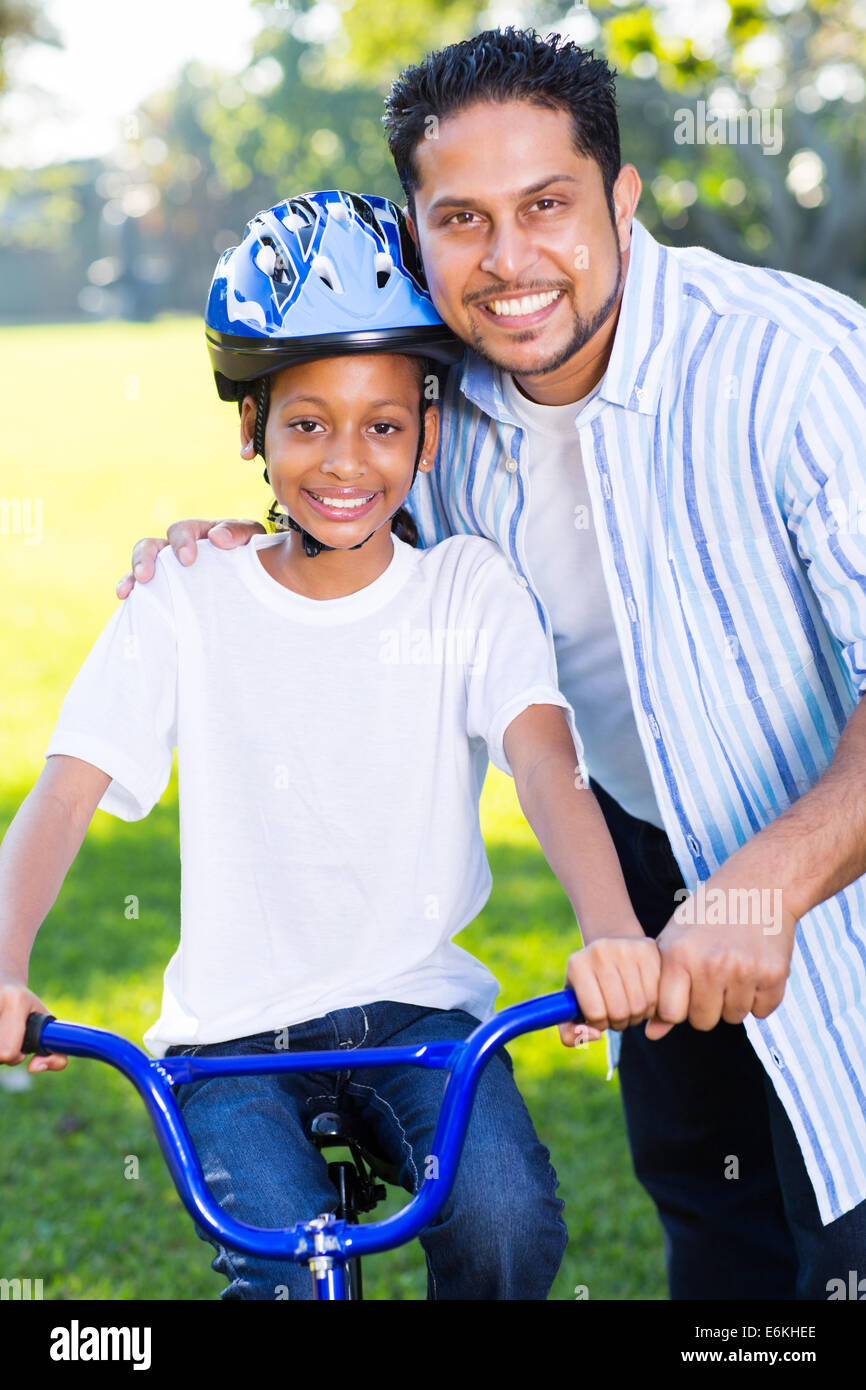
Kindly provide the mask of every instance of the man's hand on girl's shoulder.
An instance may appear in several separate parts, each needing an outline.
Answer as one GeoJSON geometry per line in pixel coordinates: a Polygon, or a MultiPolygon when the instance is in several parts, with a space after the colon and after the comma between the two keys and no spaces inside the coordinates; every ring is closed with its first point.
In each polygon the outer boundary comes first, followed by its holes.
{"type": "Polygon", "coordinates": [[[208,539],[219,548],[228,549],[247,544],[253,535],[265,533],[265,527],[254,521],[231,519],[217,521],[198,519],[186,519],[169,526],[166,539],[149,537],[140,539],[132,551],[132,568],[116,585],[117,598],[125,599],[131,592],[136,582],[147,583],[153,578],[157,553],[170,544],[180,562],[186,565],[194,562],[196,557],[196,542],[201,539],[208,539]]]}

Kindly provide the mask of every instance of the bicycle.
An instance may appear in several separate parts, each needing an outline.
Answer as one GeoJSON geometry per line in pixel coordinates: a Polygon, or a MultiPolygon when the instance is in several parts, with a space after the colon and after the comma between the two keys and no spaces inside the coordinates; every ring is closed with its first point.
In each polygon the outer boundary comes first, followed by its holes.
{"type": "Polygon", "coordinates": [[[574,992],[569,988],[506,1008],[461,1041],[434,1041],[401,1047],[360,1049],[352,1053],[352,1069],[409,1065],[449,1071],[431,1147],[431,1162],[417,1192],[398,1213],[382,1220],[358,1225],[357,1213],[373,1208],[382,1195],[375,1180],[375,1158],[352,1136],[324,1126],[317,1136],[322,1147],[334,1142],[346,1143],[353,1155],[357,1177],[337,1184],[341,1199],[337,1212],[328,1212],[293,1227],[267,1229],[253,1226],[229,1216],[211,1196],[172,1087],[204,1077],[295,1071],[345,1070],[345,1051],[313,1051],[268,1057],[244,1056],[209,1058],[174,1056],[154,1059],[125,1038],[104,1030],[57,1020],[53,1015],[29,1014],[22,1051],[45,1056],[53,1052],[101,1060],[121,1071],[136,1087],[145,1104],[180,1200],[196,1223],[225,1246],[267,1258],[286,1258],[309,1265],[316,1301],[346,1301],[361,1298],[360,1257],[407,1244],[436,1218],[451,1192],[481,1070],[497,1048],[521,1034],[582,1017],[574,992]],[[366,1174],[363,1164],[372,1158],[374,1167],[366,1174]]]}

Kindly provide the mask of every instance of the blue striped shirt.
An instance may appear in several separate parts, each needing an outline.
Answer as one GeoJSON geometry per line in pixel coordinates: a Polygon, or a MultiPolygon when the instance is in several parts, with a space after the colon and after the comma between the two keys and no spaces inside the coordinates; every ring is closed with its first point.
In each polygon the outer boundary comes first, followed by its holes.
{"type": "MultiPolygon", "coordinates": [[[[700,247],[668,248],[635,221],[620,313],[608,367],[596,393],[575,417],[607,587],[640,736],[664,824],[689,892],[820,778],[866,683],[866,311],[850,298],[802,277],[733,262],[700,247]]],[[[744,1027],[794,1126],[825,1225],[866,1199],[866,875],[806,914],[799,923],[784,1000],[766,1020],[748,1016],[744,1027]]],[[[540,621],[549,633],[550,621],[525,562],[529,498],[524,432],[505,406],[499,371],[469,351],[445,383],[438,466],[417,478],[408,502],[424,546],[459,532],[495,539],[535,598],[540,621]]]]}

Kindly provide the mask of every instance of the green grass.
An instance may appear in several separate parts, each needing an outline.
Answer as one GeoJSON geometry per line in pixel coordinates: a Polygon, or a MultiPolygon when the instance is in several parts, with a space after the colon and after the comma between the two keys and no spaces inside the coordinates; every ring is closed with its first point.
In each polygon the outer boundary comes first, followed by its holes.
{"type": "MultiPolygon", "coordinates": [[[[0,666],[5,673],[0,720],[0,829],[4,830],[37,776],[64,692],[115,605],[114,582],[128,569],[132,542],[182,516],[260,516],[269,498],[258,467],[239,459],[236,412],[216,400],[198,320],[168,319],[149,325],[110,324],[0,329],[0,369],[12,407],[0,448],[0,572],[6,604],[0,639],[0,666]]],[[[37,1077],[25,1092],[0,1091],[0,1277],[43,1278],[46,1299],[214,1299],[224,1282],[208,1268],[212,1250],[199,1241],[175,1194],[140,1100],[127,1082],[107,1067],[73,1058],[65,1072],[37,1077]],[[130,1155],[138,1159],[138,1177],[128,1178],[130,1155]]],[[[179,887],[176,778],[146,821],[128,826],[100,812],[35,945],[30,984],[59,1016],[109,1028],[138,1041],[159,1010],[163,969],[177,942],[179,887]],[[129,895],[138,897],[138,919],[126,916],[129,895]]],[[[518,1040],[511,1048],[520,1087],[559,1175],[571,1241],[551,1298],[572,1299],[575,1285],[587,1285],[590,1299],[664,1299],[662,1238],[652,1206],[632,1175],[616,1079],[607,1082],[603,1044],[567,1052],[552,1031],[518,1040]]],[[[481,807],[495,889],[485,910],[460,938],[502,981],[501,1006],[557,988],[576,934],[570,908],[523,819],[509,778],[492,771],[481,807]]],[[[418,1244],[366,1261],[366,1296],[378,1299],[423,1299],[427,1280],[418,1244]]],[[[406,1200],[395,1192],[388,1210],[406,1200]]]]}

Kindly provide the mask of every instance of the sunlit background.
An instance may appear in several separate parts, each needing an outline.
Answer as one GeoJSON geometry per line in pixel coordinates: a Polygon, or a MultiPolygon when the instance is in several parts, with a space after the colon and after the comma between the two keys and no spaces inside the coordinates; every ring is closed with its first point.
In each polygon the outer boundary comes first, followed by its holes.
{"type": "MultiPolygon", "coordinates": [[[[472,0],[266,0],[149,0],[145,6],[96,0],[0,0],[0,593],[0,831],[5,828],[38,775],[61,698],[115,604],[114,583],[127,568],[133,543],[183,516],[262,516],[269,499],[260,468],[238,458],[237,413],[218,401],[204,345],[201,314],[216,259],[256,211],[294,193],[328,185],[402,198],[380,126],[383,98],[400,67],[491,24],[517,23],[562,32],[606,55],[617,69],[623,158],[636,164],[644,185],[637,215],[657,238],[673,245],[699,244],[730,258],[792,271],[866,300],[866,0],[678,0],[674,3],[480,5],[472,0]],[[747,109],[775,116],[781,143],[679,143],[682,115],[747,109]]],[[[51,1298],[216,1298],[221,1284],[174,1195],[139,1100],[119,1077],[84,1061],[36,1080],[0,1067],[0,1277],[42,1278],[51,1298]],[[140,1180],[123,1177],[128,1154],[140,1156],[140,1180]]],[[[100,813],[34,948],[30,984],[58,1016],[105,1026],[137,1040],[158,1012],[162,973],[178,932],[177,792],[175,780],[145,822],[127,826],[100,813]]],[[[601,1046],[568,1054],[550,1034],[514,1045],[517,1076],[561,1180],[571,1243],[552,1298],[664,1298],[663,1245],[654,1212],[632,1174],[615,1079],[607,1083],[601,1046]]],[[[520,814],[510,780],[494,772],[486,786],[482,812],[495,884],[490,904],[461,938],[503,981],[503,1005],[560,987],[566,955],[578,944],[573,915],[520,814]]],[[[417,1246],[369,1261],[367,1288],[376,1299],[424,1297],[424,1264],[417,1246]]]]}
{"type": "Polygon", "coordinates": [[[236,240],[252,212],[292,190],[330,184],[400,196],[380,126],[383,94],[396,71],[424,51],[493,23],[520,22],[558,30],[602,51],[617,68],[624,158],[637,163],[645,187],[638,215],[651,230],[674,244],[701,243],[738,259],[774,264],[861,296],[866,278],[866,177],[864,171],[866,0],[740,2],[687,0],[651,5],[479,5],[470,0],[336,0],[248,3],[243,0],[150,0],[146,7],[113,4],[110,0],[47,0],[24,7],[0,3],[5,93],[0,98],[0,322],[120,315],[141,320],[165,310],[200,312],[214,255],[236,240]],[[779,153],[766,154],[760,144],[677,144],[675,112],[700,101],[720,112],[746,108],[780,112],[784,139],[779,153]]]}

